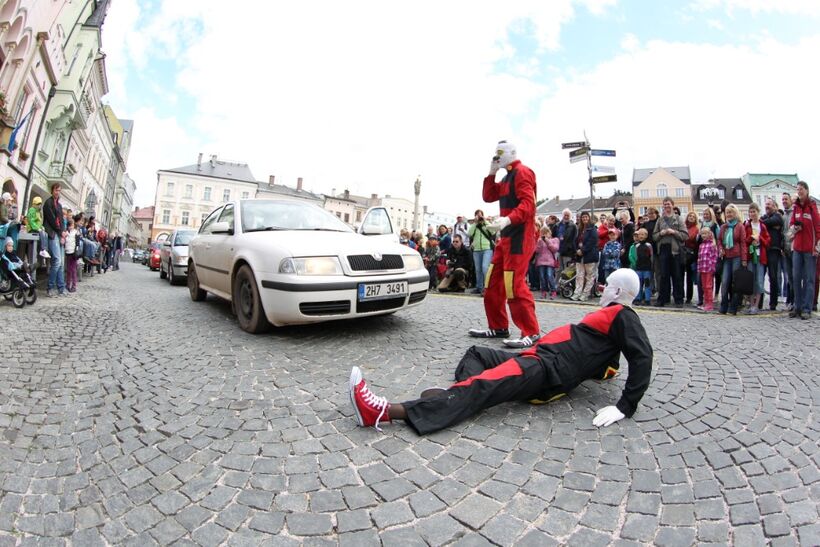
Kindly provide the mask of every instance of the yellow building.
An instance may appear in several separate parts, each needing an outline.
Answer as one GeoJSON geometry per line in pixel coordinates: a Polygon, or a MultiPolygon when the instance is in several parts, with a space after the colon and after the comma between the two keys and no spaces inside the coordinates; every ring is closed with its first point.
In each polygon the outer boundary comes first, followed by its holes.
{"type": "Polygon", "coordinates": [[[690,172],[689,166],[683,167],[663,167],[640,169],[633,169],[632,191],[634,203],[635,213],[641,215],[646,214],[647,207],[654,207],[660,211],[664,197],[671,197],[675,204],[680,210],[681,214],[685,215],[693,209],[690,172]]]}

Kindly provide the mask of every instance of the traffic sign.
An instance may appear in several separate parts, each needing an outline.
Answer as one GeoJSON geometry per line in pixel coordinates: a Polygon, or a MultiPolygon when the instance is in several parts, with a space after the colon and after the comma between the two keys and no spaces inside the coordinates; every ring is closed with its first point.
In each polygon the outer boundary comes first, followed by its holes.
{"type": "Polygon", "coordinates": [[[586,158],[590,148],[584,147],[577,149],[569,152],[569,157],[571,161],[575,158],[586,158]]]}
{"type": "Polygon", "coordinates": [[[615,173],[615,169],[614,167],[606,166],[597,166],[593,165],[591,169],[592,169],[592,172],[602,173],[613,174],[615,173]]]}
{"type": "Polygon", "coordinates": [[[571,149],[583,147],[587,146],[587,142],[569,142],[567,143],[562,143],[562,149],[571,149]]]}
{"type": "Polygon", "coordinates": [[[607,150],[593,149],[589,151],[592,156],[602,156],[615,157],[616,155],[616,151],[614,150],[607,150]]]}
{"type": "Polygon", "coordinates": [[[593,183],[597,183],[616,182],[617,180],[617,175],[604,175],[606,176],[592,177],[591,182],[593,183]]]}

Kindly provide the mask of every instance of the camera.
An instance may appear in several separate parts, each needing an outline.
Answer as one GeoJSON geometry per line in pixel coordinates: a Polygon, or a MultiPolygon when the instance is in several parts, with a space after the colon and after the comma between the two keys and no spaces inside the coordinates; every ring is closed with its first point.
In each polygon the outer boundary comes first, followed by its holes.
{"type": "Polygon", "coordinates": [[[794,226],[798,227],[802,227],[802,221],[800,220],[795,220],[794,222],[794,226]]]}

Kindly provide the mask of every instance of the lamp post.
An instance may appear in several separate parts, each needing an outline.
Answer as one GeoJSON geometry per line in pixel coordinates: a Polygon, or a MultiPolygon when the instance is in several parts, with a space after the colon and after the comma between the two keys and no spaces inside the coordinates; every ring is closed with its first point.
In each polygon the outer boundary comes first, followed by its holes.
{"type": "Polygon", "coordinates": [[[418,175],[415,181],[414,186],[414,192],[415,198],[414,202],[413,225],[413,230],[419,230],[420,228],[418,224],[419,208],[419,202],[420,190],[421,186],[420,175],[418,175]]]}

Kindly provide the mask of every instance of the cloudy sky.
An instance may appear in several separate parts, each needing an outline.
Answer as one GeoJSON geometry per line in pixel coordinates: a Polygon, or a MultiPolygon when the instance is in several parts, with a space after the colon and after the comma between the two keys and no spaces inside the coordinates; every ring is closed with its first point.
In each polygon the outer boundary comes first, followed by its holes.
{"type": "Polygon", "coordinates": [[[616,149],[618,157],[604,163],[615,166],[620,182],[597,187],[599,195],[630,188],[632,168],[689,164],[695,183],[713,177],[737,177],[746,172],[795,173],[817,187],[820,183],[816,147],[820,113],[816,98],[820,81],[820,2],[813,0],[558,0],[410,2],[360,1],[265,2],[252,0],[114,0],[102,33],[111,90],[105,99],[121,117],[136,120],[129,172],[137,182],[137,205],[153,204],[157,170],[194,164],[199,153],[247,163],[259,181],[275,174],[278,182],[293,186],[300,175],[309,190],[413,197],[413,180],[422,176],[421,202],[432,210],[454,214],[468,212],[481,205],[481,183],[498,139],[515,142],[521,159],[536,171],[539,198],[589,195],[584,164],[570,164],[560,143],[583,139],[584,130],[594,147],[616,149]]]}

